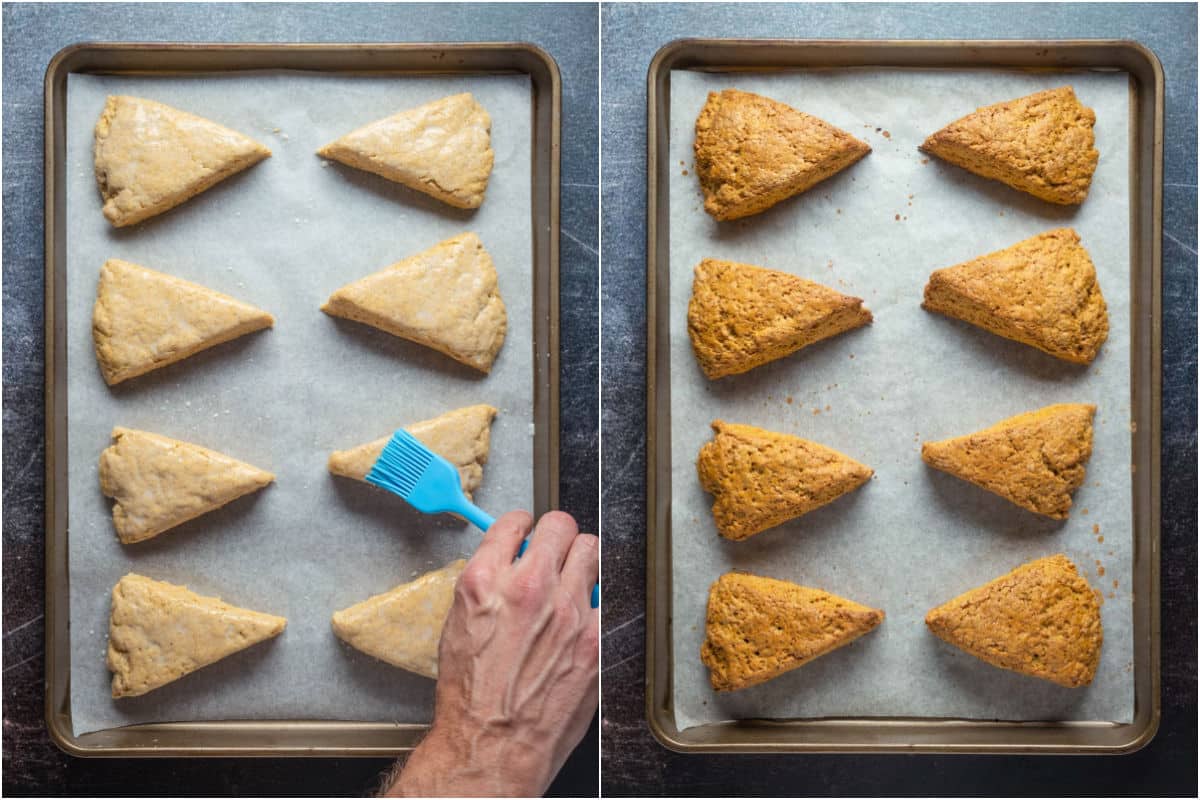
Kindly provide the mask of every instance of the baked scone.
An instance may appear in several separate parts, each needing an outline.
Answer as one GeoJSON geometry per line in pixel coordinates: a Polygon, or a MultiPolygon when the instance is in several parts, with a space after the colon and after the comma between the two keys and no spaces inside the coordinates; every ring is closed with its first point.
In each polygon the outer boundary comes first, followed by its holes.
{"type": "Polygon", "coordinates": [[[105,382],[112,385],[179,361],[203,350],[255,331],[273,326],[274,318],[267,312],[200,285],[118,259],[109,259],[101,268],[92,323],[95,351],[105,382]]]}
{"type": "Polygon", "coordinates": [[[692,295],[688,309],[688,330],[695,354],[706,376],[710,379],[741,373],[768,362],[788,355],[810,344],[872,322],[871,312],[862,306],[862,300],[787,273],[735,262],[705,259],[695,269],[692,295]]]}
{"type": "Polygon", "coordinates": [[[95,173],[103,203],[103,215],[116,227],[132,225],[173,208],[227,178],[270,156],[272,152],[261,144],[237,132],[206,119],[151,100],[127,96],[109,96],[95,128],[94,159],[95,173]]]}
{"type": "Polygon", "coordinates": [[[326,313],[364,323],[439,351],[487,374],[505,338],[507,323],[506,310],[498,289],[497,274],[490,256],[475,233],[465,233],[443,241],[426,250],[335,291],[321,308],[326,313]]]}
{"type": "Polygon", "coordinates": [[[465,560],[456,560],[444,568],[424,574],[415,580],[333,614],[332,627],[338,637],[355,648],[389,664],[432,679],[438,678],[438,649],[441,633],[452,603],[455,585],[466,564],[465,560]]]}
{"type": "Polygon", "coordinates": [[[233,606],[214,597],[201,596],[184,587],[130,573],[124,576],[113,589],[106,667],[113,673],[111,691],[114,698],[142,695],[237,652],[282,633],[288,623],[285,618],[233,606]]]}
{"type": "Polygon", "coordinates": [[[996,494],[1030,511],[1055,519],[1067,519],[1072,502],[1071,495],[1084,481],[1093,443],[1093,422],[1096,406],[1088,404],[1056,404],[1009,418],[981,431],[951,439],[922,443],[921,455],[925,463],[996,494]]]}
{"type": "Polygon", "coordinates": [[[983,177],[996,180],[1046,201],[1064,205],[1081,204],[1086,197],[1100,155],[1094,146],[1095,113],[1078,101],[1071,86],[1064,86],[981,108],[941,129],[927,138],[919,149],[983,177]]]}
{"type": "Polygon", "coordinates": [[[728,88],[720,92],[711,92],[696,122],[694,147],[695,169],[705,196],[705,210],[719,221],[733,220],[761,212],[787,198],[805,191],[864,157],[871,149],[866,143],[824,121],[764,96],[728,88]]]}
{"type": "Polygon", "coordinates": [[[99,462],[99,478],[103,494],[115,500],[112,512],[113,523],[120,541],[125,544],[143,541],[264,487],[274,480],[273,474],[210,449],[148,432],[118,427],[111,432],[115,443],[102,452],[99,462]]]}
{"type": "Polygon", "coordinates": [[[1060,228],[1034,236],[1007,248],[958,265],[934,271],[925,287],[923,307],[970,323],[1008,339],[1028,344],[1065,361],[1082,364],[1092,363],[1109,332],[1108,312],[1092,261],[1074,229],[1060,228]]]}
{"type": "MultiPolygon", "coordinates": [[[[470,497],[481,481],[490,446],[490,426],[498,410],[490,405],[475,405],[450,411],[433,418],[405,426],[406,430],[436,453],[457,467],[464,492],[470,497]]],[[[389,435],[357,447],[332,453],[328,461],[328,469],[333,474],[363,481],[390,439],[389,435]]]]}
{"type": "Polygon", "coordinates": [[[884,611],[871,608],[820,590],[785,581],[739,573],[726,573],[711,585],[707,604],[706,637],[701,649],[701,660],[710,671],[711,686],[718,691],[735,690],[762,683],[848,644],[878,626],[884,619],[884,611]]]}
{"type": "Polygon", "coordinates": [[[861,486],[874,474],[870,468],[834,450],[798,437],[769,431],[747,425],[726,423],[718,419],[712,423],[716,437],[701,448],[697,464],[699,478],[704,489],[715,496],[712,511],[718,532],[727,539],[741,540],[816,509],[861,486]]]}
{"type": "Polygon", "coordinates": [[[483,201],[494,159],[490,141],[490,116],[469,92],[442,98],[370,123],[317,150],[319,155],[378,175],[429,195],[457,208],[478,208],[483,201]]]}
{"type": "Polygon", "coordinates": [[[1006,575],[969,591],[930,611],[924,620],[931,631],[941,639],[990,664],[1072,688],[1091,684],[1098,666],[1103,638],[1099,601],[1084,577],[1077,573],[1075,565],[1061,553],[1024,564],[1006,575]]]}

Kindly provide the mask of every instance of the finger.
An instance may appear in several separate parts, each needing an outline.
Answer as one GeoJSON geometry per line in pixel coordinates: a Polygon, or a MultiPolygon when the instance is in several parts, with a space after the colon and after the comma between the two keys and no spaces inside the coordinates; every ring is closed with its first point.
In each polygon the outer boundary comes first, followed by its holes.
{"type": "Polygon", "coordinates": [[[532,516],[526,511],[520,510],[506,513],[497,519],[484,535],[480,545],[471,560],[484,566],[498,570],[511,564],[516,557],[519,548],[532,527],[533,521],[532,516]]]}
{"type": "Polygon", "coordinates": [[[591,534],[578,534],[572,543],[561,572],[561,584],[578,602],[582,611],[590,611],[590,600],[593,587],[597,580],[599,569],[599,538],[591,534]]]}
{"type": "Polygon", "coordinates": [[[578,527],[572,516],[560,511],[551,511],[541,517],[538,521],[530,540],[524,559],[536,562],[544,559],[552,565],[555,573],[560,571],[573,542],[577,538],[578,527]]]}

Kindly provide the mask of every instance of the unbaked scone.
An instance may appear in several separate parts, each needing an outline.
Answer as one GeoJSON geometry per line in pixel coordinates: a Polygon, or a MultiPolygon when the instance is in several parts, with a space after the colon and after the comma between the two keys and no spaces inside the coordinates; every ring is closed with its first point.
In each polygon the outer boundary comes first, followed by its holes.
{"type": "Polygon", "coordinates": [[[118,427],[111,432],[115,443],[102,452],[99,462],[99,478],[103,495],[114,499],[112,518],[119,540],[126,544],[143,541],[264,487],[274,480],[273,474],[213,450],[148,432],[118,427]]]}
{"type": "MultiPolygon", "coordinates": [[[[464,492],[470,497],[482,480],[483,467],[488,457],[490,441],[490,426],[497,412],[495,407],[480,404],[453,410],[433,418],[405,426],[406,430],[436,453],[457,467],[464,492]]],[[[328,461],[328,469],[333,474],[363,481],[390,439],[390,435],[353,448],[332,453],[328,461]]]]}
{"type": "Polygon", "coordinates": [[[335,291],[321,308],[326,313],[364,323],[439,351],[487,374],[505,338],[507,323],[506,310],[498,289],[497,274],[490,256],[475,233],[466,233],[456,236],[335,291]]]}
{"type": "Polygon", "coordinates": [[[798,437],[717,420],[711,423],[716,436],[701,448],[697,464],[699,478],[704,489],[715,496],[712,511],[718,532],[727,539],[741,540],[823,506],[863,485],[874,473],[870,468],[834,450],[798,437]]]}
{"type": "Polygon", "coordinates": [[[718,691],[730,691],[762,683],[848,644],[878,626],[884,619],[884,611],[871,608],[820,590],[785,581],[739,573],[726,573],[711,586],[707,603],[706,636],[701,651],[701,660],[710,671],[711,686],[718,691]]]}
{"type": "Polygon", "coordinates": [[[285,618],[233,606],[214,597],[201,596],[183,587],[131,573],[124,576],[113,589],[106,665],[112,673],[111,693],[114,698],[142,695],[237,652],[282,633],[288,623],[285,618]]]}
{"type": "Polygon", "coordinates": [[[728,88],[720,92],[711,92],[696,122],[694,147],[695,167],[705,198],[705,210],[719,221],[732,220],[761,212],[787,198],[805,191],[866,156],[871,150],[866,143],[818,118],[801,112],[785,104],[760,95],[728,88]]]}
{"type": "Polygon", "coordinates": [[[688,332],[697,358],[706,376],[713,379],[744,372],[775,359],[781,358],[818,341],[872,322],[871,312],[862,306],[862,300],[788,273],[736,262],[706,259],[695,268],[692,296],[688,308],[688,332]]]}
{"type": "Polygon", "coordinates": [[[1096,406],[1088,404],[1056,404],[1009,418],[981,431],[952,439],[922,443],[921,457],[927,464],[996,494],[1030,511],[1055,519],[1067,519],[1072,502],[1071,495],[1084,481],[1093,443],[1093,422],[1096,406]]]}
{"type": "Polygon", "coordinates": [[[429,195],[458,208],[478,208],[483,201],[495,157],[490,142],[490,116],[469,92],[445,97],[373,122],[317,150],[319,155],[378,175],[429,195]]]}
{"type": "Polygon", "coordinates": [[[415,580],[333,614],[332,627],[338,637],[360,651],[400,668],[434,679],[438,678],[438,649],[441,633],[452,603],[455,585],[466,564],[465,560],[457,560],[441,569],[424,574],[415,580]]]}
{"type": "Polygon", "coordinates": [[[999,578],[963,594],[929,612],[924,621],[937,637],[992,665],[1073,688],[1091,684],[1098,666],[1103,639],[1099,599],[1066,555],[1059,554],[1028,563],[999,578]]]}
{"type": "Polygon", "coordinates": [[[95,128],[94,160],[95,172],[103,202],[103,214],[116,228],[131,225],[166,211],[271,155],[270,149],[244,135],[206,119],[151,100],[127,96],[109,96],[95,128]]]}
{"type": "Polygon", "coordinates": [[[109,259],[101,268],[92,323],[95,351],[105,382],[112,385],[184,359],[202,350],[273,325],[272,314],[206,287],[118,259],[109,259]]]}
{"type": "Polygon", "coordinates": [[[941,129],[927,138],[919,149],[983,177],[996,180],[1049,202],[1066,205],[1081,204],[1086,197],[1100,155],[1094,146],[1095,113],[1078,101],[1071,86],[1064,86],[981,108],[941,129]]]}
{"type": "Polygon", "coordinates": [[[1068,227],[1042,233],[1002,250],[932,273],[924,292],[923,308],[966,321],[1002,337],[1028,344],[1060,359],[1081,364],[1092,363],[1109,332],[1107,307],[1098,283],[1095,268],[1077,233],[1068,227]]]}

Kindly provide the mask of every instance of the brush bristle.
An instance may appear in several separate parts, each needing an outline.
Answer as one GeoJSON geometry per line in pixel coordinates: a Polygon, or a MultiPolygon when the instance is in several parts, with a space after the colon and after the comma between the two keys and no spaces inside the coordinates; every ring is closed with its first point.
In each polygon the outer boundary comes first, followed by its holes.
{"type": "Polygon", "coordinates": [[[429,451],[407,431],[398,430],[389,441],[366,478],[367,481],[393,492],[403,497],[410,495],[432,461],[429,451]]]}

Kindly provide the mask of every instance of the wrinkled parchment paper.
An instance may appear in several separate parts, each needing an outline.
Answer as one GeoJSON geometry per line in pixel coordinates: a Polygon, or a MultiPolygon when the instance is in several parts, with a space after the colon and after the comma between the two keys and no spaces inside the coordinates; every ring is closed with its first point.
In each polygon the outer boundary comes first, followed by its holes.
{"type": "Polygon", "coordinates": [[[330,614],[473,551],[481,534],[463,522],[420,516],[394,495],[326,472],[328,453],[384,436],[396,428],[465,405],[488,402],[501,410],[492,429],[491,455],[475,502],[493,513],[532,505],[531,91],[528,76],[374,77],[279,71],[175,78],[70,75],[68,89],[68,319],[72,712],[75,734],[138,722],[275,718],[423,722],[431,716],[434,682],[384,664],[341,644],[330,629],[330,614]],[[467,229],[477,232],[494,259],[508,313],[508,335],[490,376],[373,328],[323,315],[318,306],[337,288],[467,229]],[[92,165],[93,126],[110,92],[148,97],[217,121],[267,144],[274,156],[166,213],[130,229],[113,229],[103,217],[92,165]],[[118,257],[209,286],[272,312],[277,325],[109,389],[96,366],[90,326],[99,267],[109,257],[118,257]],[[111,700],[105,658],[111,587],[130,570],[289,619],[284,634],[139,698],[111,700]],[[97,461],[116,425],[144,429],[210,447],[276,473],[276,484],[147,542],[119,545],[97,479],[97,461]],[[477,212],[458,210],[378,177],[322,160],[314,150],[359,126],[402,109],[467,90],[491,113],[495,166],[483,205],[477,212]]]}
{"type": "Polygon", "coordinates": [[[1131,572],[1128,77],[1125,73],[1038,73],[872,69],[798,72],[764,75],[674,71],[671,78],[671,325],[673,631],[676,721],[680,728],[729,719],[904,716],[977,719],[1130,721],[1133,710],[1131,572]],[[928,274],[1061,225],[1075,227],[1094,260],[1110,316],[1110,337],[1091,367],[1075,366],[919,307],[928,274]],[[1063,551],[1104,596],[1102,659],[1093,685],[1073,690],[992,667],[936,639],[922,623],[926,611],[1029,560],[1063,551]],[[693,164],[694,123],[709,91],[730,87],[765,94],[845,129],[874,148],[864,160],[798,197],[742,221],[718,223],[705,214],[693,164]],[[709,383],[696,363],[685,328],[693,267],[706,256],[782,269],[864,299],[875,322],[744,374],[709,383]],[[853,644],[765,684],[731,693],[715,694],[700,660],[708,586],[722,573],[737,569],[817,587],[886,611],[883,625],[853,644]],[[1087,201],[1079,208],[1056,207],[927,156],[916,150],[926,135],[978,107],[1068,83],[1097,114],[1096,137],[1100,160],[1087,201]],[[693,465],[717,418],[797,435],[832,447],[873,467],[877,476],[860,489],[815,512],[739,543],[719,538],[693,465]],[[1048,521],[922,463],[919,443],[973,432],[1020,412],[1059,402],[1097,403],[1094,453],[1068,522],[1048,521]]]}

